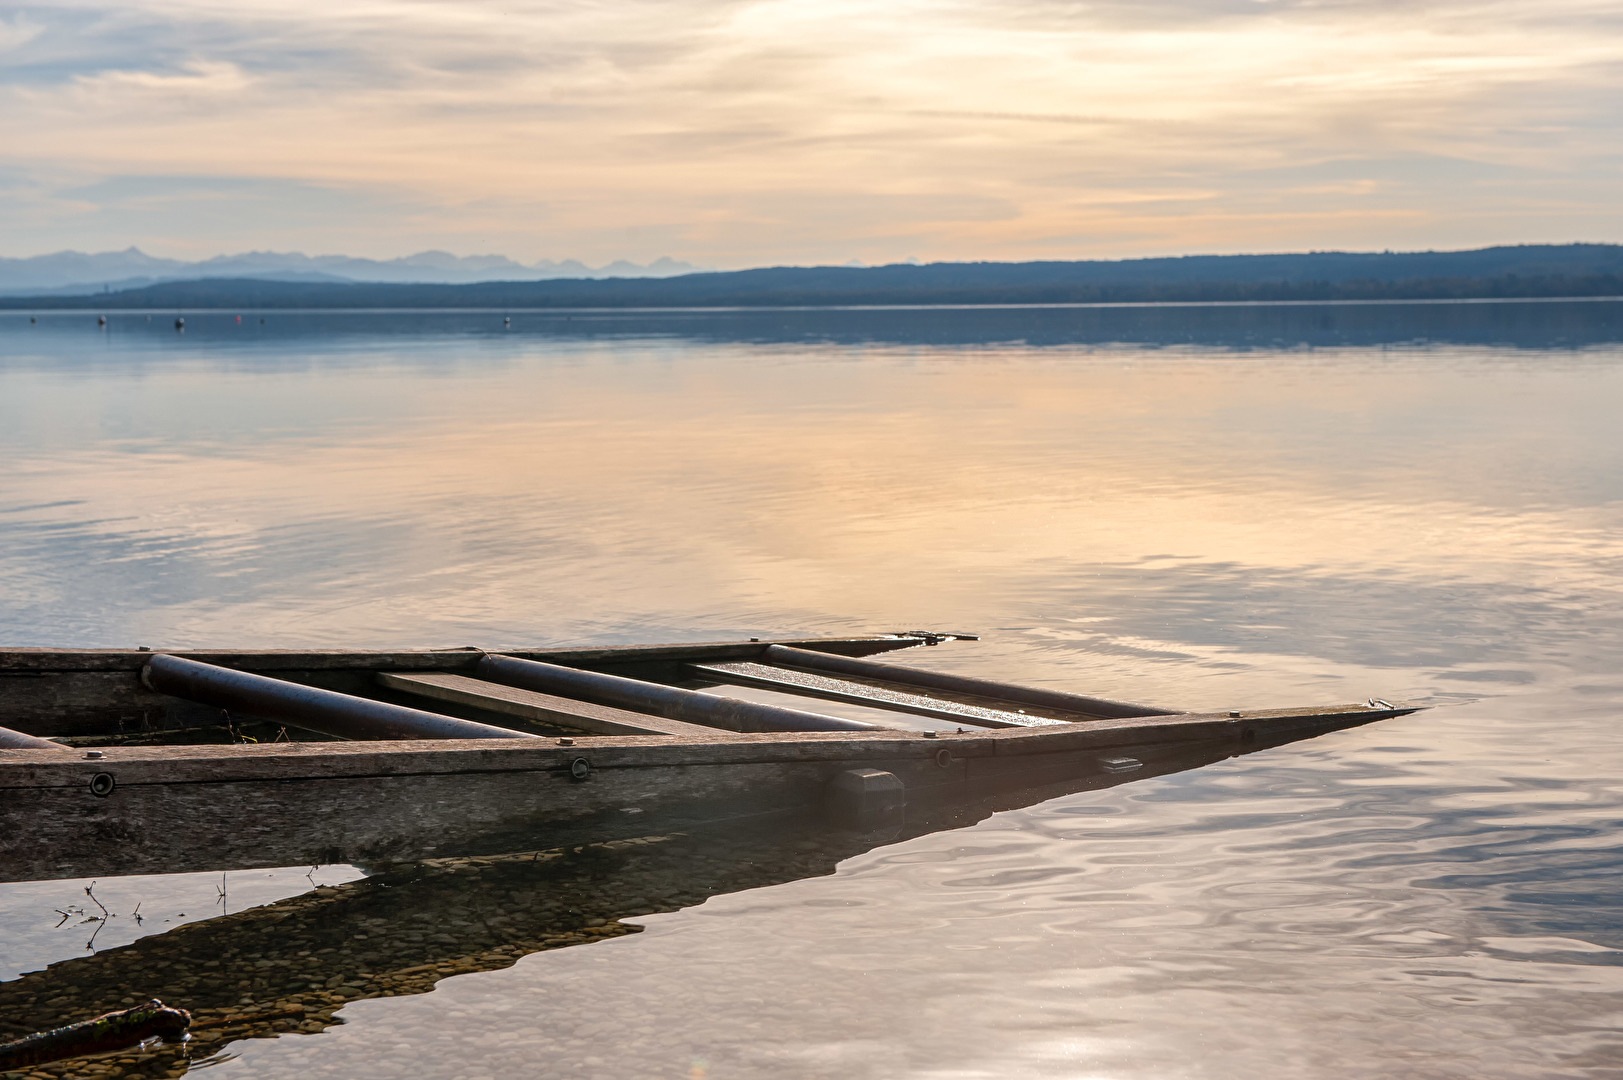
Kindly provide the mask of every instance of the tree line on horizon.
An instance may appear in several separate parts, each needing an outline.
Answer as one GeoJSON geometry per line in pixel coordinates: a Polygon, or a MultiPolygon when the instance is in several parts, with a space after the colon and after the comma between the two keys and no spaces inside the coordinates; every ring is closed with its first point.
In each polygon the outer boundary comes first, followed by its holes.
{"type": "Polygon", "coordinates": [[[874,267],[783,267],[691,274],[659,279],[622,278],[444,284],[347,283],[224,278],[165,282],[137,288],[77,295],[0,298],[7,308],[399,307],[403,308],[702,307],[1325,301],[1342,300],[1444,300],[1623,296],[1623,246],[1604,244],[1506,246],[1466,252],[1344,253],[1183,257],[1106,262],[944,263],[874,267]]]}

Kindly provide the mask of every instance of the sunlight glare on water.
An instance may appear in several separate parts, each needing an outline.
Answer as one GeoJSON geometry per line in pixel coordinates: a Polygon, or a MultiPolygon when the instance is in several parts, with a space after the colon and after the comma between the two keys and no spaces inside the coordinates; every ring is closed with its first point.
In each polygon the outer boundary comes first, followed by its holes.
{"type": "Polygon", "coordinates": [[[1053,800],[846,859],[836,874],[727,895],[646,920],[647,932],[442,981],[435,993],[350,1003],[342,1028],[230,1046],[220,1077],[932,1077],[1603,1077],[1623,1069],[1623,748],[1617,734],[1623,630],[1623,304],[1263,314],[1084,316],[1071,312],[551,316],[350,314],[189,317],[184,336],[138,316],[0,317],[0,639],[11,645],[428,647],[693,640],[930,628],[986,638],[904,654],[905,662],[1172,706],[1221,709],[1406,697],[1438,708],[1184,772],[1053,800]]]}

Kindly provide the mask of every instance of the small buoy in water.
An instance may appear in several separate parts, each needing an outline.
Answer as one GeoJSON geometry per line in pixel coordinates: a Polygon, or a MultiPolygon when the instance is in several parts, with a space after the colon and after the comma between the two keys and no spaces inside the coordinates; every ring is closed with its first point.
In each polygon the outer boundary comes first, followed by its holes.
{"type": "Polygon", "coordinates": [[[511,323],[510,317],[504,317],[504,326],[510,327],[511,323]]]}
{"type": "Polygon", "coordinates": [[[183,317],[176,317],[174,325],[175,329],[179,330],[183,330],[185,326],[185,321],[183,317]]]}
{"type": "Polygon", "coordinates": [[[235,322],[239,325],[242,321],[242,317],[239,315],[235,317],[235,322]]]}
{"type": "Polygon", "coordinates": [[[36,322],[36,318],[31,316],[29,320],[30,324],[35,324],[36,322]]]}
{"type": "Polygon", "coordinates": [[[106,327],[107,323],[105,316],[98,316],[97,324],[101,327],[106,327]]]}

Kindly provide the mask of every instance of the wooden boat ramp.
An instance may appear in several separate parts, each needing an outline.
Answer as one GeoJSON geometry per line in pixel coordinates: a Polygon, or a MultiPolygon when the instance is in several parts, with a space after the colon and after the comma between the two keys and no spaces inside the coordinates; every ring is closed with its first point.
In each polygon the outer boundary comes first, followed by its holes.
{"type": "MultiPolygon", "coordinates": [[[[696,906],[710,897],[831,874],[840,862],[883,844],[976,823],[995,812],[1201,766],[1230,756],[1222,743],[1192,744],[1131,772],[1092,771],[1049,784],[918,808],[872,829],[830,828],[825,820],[789,809],[610,840],[373,866],[363,879],[310,890],[277,902],[229,912],[226,874],[220,877],[220,916],[160,929],[127,944],[75,955],[77,942],[63,942],[63,959],[0,984],[0,1043],[155,998],[192,1013],[191,1043],[127,1049],[117,1056],[125,1077],[166,1076],[241,1039],[320,1031],[343,1021],[338,1014],[354,1000],[426,993],[445,977],[506,968],[528,954],[604,941],[640,930],[636,918],[696,906]]],[[[535,1017],[543,1025],[573,1014],[577,1003],[559,998],[535,1017]]],[[[64,1065],[65,1075],[93,1074],[111,1063],[106,1057],[64,1065]]],[[[542,827],[535,840],[542,845],[556,840],[542,827]]]]}
{"type": "Polygon", "coordinates": [[[599,840],[662,826],[802,808],[860,822],[1086,775],[1149,772],[1194,748],[1215,758],[1411,712],[1419,706],[1380,700],[1324,707],[1190,712],[944,673],[868,657],[973,637],[918,631],[853,637],[551,650],[288,651],[8,650],[0,658],[0,880],[336,862],[376,865],[440,855],[514,850],[515,837],[599,840]]]}

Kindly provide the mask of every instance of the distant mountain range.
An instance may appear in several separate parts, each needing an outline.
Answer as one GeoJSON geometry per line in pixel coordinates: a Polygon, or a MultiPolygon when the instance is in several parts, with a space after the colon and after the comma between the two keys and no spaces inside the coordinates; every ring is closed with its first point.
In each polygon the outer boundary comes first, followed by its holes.
{"type": "Polygon", "coordinates": [[[1454,299],[1511,297],[1623,296],[1623,247],[1612,243],[1499,247],[1457,252],[1371,253],[1330,252],[1062,262],[902,264],[876,267],[778,267],[729,272],[686,273],[657,278],[606,277],[418,284],[275,278],[251,275],[165,282],[100,294],[0,298],[0,307],[211,308],[482,307],[486,308],[803,306],[1378,299],[1454,299]]]}
{"type": "Polygon", "coordinates": [[[497,280],[528,281],[567,278],[575,279],[663,277],[694,272],[702,268],[663,257],[646,266],[621,260],[595,269],[576,260],[550,261],[526,265],[501,256],[457,256],[433,250],[397,259],[377,260],[344,256],[309,256],[298,253],[252,252],[192,262],[153,257],[132,246],[124,251],[91,254],[69,251],[27,258],[0,258],[0,295],[66,294],[130,289],[167,281],[228,278],[311,283],[404,283],[459,284],[497,280]]]}

